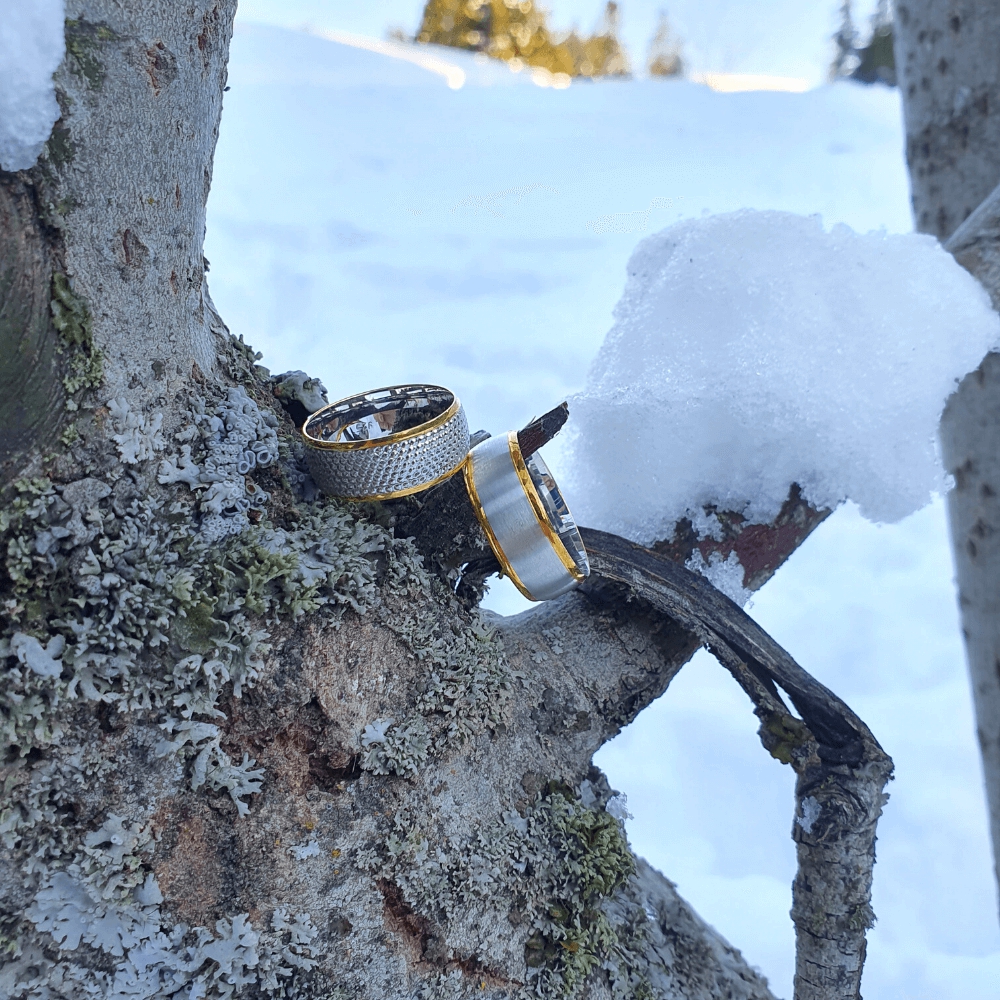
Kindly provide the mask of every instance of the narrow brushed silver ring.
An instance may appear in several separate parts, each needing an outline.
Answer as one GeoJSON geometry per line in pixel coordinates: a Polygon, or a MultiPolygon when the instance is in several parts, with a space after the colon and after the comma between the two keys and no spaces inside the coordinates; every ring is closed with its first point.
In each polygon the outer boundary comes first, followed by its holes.
{"type": "Polygon", "coordinates": [[[302,428],[307,460],[313,478],[322,491],[337,498],[355,500],[381,500],[405,496],[435,486],[460,470],[466,462],[469,445],[469,430],[464,410],[456,394],[441,386],[415,384],[385,387],[342,399],[311,414],[302,428]]]}
{"type": "Polygon", "coordinates": [[[502,569],[524,596],[533,601],[549,600],[568,592],[589,575],[589,561],[579,532],[556,484],[545,464],[537,453],[526,459],[522,456],[515,431],[488,439],[471,449],[464,473],[470,499],[502,569]]]}

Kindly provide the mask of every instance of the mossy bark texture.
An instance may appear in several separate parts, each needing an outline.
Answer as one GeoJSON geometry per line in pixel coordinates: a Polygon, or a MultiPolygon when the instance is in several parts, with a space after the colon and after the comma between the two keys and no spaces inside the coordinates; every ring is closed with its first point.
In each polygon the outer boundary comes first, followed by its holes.
{"type": "MultiPolygon", "coordinates": [[[[1000,58],[1000,8],[989,0],[944,3],[939,0],[900,0],[896,9],[896,62],[900,69],[915,228],[937,235],[960,264],[981,281],[996,308],[1000,308],[1000,58]]],[[[944,463],[956,480],[948,504],[960,608],[981,749],[997,882],[1000,887],[1000,547],[1000,463],[1000,354],[990,352],[977,370],[965,377],[949,401],[942,418],[941,439],[944,463]]]]}
{"type": "Polygon", "coordinates": [[[548,997],[774,1000],[765,980],[627,846],[620,800],[592,764],[593,753],[661,693],[698,646],[707,642],[750,694],[766,749],[797,772],[799,1000],[848,1000],[857,996],[877,817],[889,764],[864,725],[709,585],[679,565],[703,544],[737,552],[756,588],[822,518],[794,490],[774,526],[748,526],[724,513],[722,539],[700,540],[683,524],[658,554],[591,531],[596,573],[581,590],[508,621],[477,607],[495,563],[457,479],[425,495],[383,504],[341,504],[316,493],[293,420],[309,400],[285,398],[308,382],[302,374],[273,379],[214,313],[203,273],[204,218],[235,0],[69,0],[66,59],[56,76],[62,114],[38,166],[0,183],[5,302],[3,347],[20,344],[18,380],[0,402],[32,388],[7,461],[0,513],[0,996],[21,1000],[137,998],[356,1000],[548,997]]]}

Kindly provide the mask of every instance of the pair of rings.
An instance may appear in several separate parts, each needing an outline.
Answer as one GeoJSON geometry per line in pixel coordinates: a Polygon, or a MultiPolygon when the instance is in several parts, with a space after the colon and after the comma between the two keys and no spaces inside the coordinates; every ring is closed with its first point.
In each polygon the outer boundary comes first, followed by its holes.
{"type": "Polygon", "coordinates": [[[537,453],[523,457],[515,432],[487,439],[471,447],[467,420],[459,399],[447,389],[430,385],[403,385],[379,389],[343,399],[310,414],[302,429],[308,464],[318,486],[328,495],[351,500],[381,500],[402,497],[431,487],[462,471],[474,511],[504,572],[524,596],[535,601],[552,599],[572,589],[589,574],[589,562],[579,531],[548,468],[537,453]]]}

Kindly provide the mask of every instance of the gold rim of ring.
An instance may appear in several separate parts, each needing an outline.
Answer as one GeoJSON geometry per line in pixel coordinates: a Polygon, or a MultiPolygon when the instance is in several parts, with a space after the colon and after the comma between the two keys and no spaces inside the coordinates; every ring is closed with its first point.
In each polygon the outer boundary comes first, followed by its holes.
{"type": "Polygon", "coordinates": [[[544,505],[531,478],[521,452],[515,431],[509,431],[508,441],[511,458],[522,487],[541,529],[549,541],[558,557],[572,577],[579,583],[586,578],[559,537],[550,524],[544,505]]]}

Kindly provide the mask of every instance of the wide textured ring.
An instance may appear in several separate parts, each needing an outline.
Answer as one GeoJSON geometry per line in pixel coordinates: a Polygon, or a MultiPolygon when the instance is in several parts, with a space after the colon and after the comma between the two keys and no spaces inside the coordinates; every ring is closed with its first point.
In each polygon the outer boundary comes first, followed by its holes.
{"type": "Polygon", "coordinates": [[[332,403],[310,415],[302,428],[308,464],[315,483],[328,495],[350,500],[380,500],[405,496],[438,484],[457,472],[466,461],[469,445],[468,423],[459,399],[448,389],[431,385],[400,385],[373,390],[332,403]]]}
{"type": "Polygon", "coordinates": [[[502,569],[524,596],[534,601],[550,600],[569,591],[589,575],[589,562],[580,534],[553,478],[538,453],[523,459],[515,431],[505,435],[485,440],[471,449],[465,469],[465,480],[471,502],[502,569]]]}

